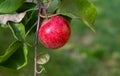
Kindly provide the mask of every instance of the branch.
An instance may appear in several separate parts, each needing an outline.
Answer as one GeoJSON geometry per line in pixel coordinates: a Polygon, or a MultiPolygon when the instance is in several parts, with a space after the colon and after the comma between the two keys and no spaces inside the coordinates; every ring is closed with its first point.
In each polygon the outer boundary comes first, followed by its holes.
{"type": "Polygon", "coordinates": [[[41,0],[37,0],[39,5],[38,16],[37,23],[36,34],[34,46],[34,76],[37,76],[37,59],[38,45],[38,31],[40,27],[40,18],[39,14],[43,13],[41,12],[43,11],[47,18],[47,14],[46,9],[44,5],[41,0]]]}
{"type": "Polygon", "coordinates": [[[37,58],[38,46],[38,31],[40,27],[40,18],[39,13],[43,12],[42,11],[41,4],[41,2],[39,2],[39,6],[38,15],[37,23],[36,34],[34,46],[34,76],[37,76],[37,58]]]}

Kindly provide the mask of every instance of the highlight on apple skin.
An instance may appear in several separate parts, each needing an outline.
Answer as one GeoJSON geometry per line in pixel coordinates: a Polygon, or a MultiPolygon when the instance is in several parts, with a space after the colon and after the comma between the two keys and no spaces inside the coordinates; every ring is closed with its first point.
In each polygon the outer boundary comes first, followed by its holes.
{"type": "Polygon", "coordinates": [[[38,37],[41,43],[46,47],[52,49],[56,49],[61,47],[65,45],[69,39],[71,32],[70,26],[67,20],[66,20],[61,16],[54,16],[48,19],[45,19],[42,23],[39,29],[38,33],[38,37]]]}

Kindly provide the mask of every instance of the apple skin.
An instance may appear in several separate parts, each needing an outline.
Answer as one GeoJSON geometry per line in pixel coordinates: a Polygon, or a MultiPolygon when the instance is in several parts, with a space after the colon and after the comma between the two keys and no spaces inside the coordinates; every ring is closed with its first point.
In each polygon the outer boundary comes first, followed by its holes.
{"type": "Polygon", "coordinates": [[[71,32],[70,26],[68,22],[67,23],[67,19],[66,21],[62,16],[54,16],[48,19],[45,19],[42,23],[40,28],[39,29],[38,33],[38,37],[41,43],[46,47],[52,49],[56,49],[61,47],[65,45],[69,39],[71,32]]]}

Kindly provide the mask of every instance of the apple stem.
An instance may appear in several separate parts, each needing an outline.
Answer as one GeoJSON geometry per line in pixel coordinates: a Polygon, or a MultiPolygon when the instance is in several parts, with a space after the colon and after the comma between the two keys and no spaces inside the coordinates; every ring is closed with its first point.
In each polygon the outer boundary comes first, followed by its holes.
{"type": "Polygon", "coordinates": [[[34,76],[37,76],[37,58],[38,46],[38,31],[40,27],[40,18],[39,13],[43,12],[42,11],[42,7],[41,9],[42,4],[43,3],[39,1],[39,6],[38,15],[37,24],[36,33],[34,46],[34,76]]]}
{"type": "MultiPolygon", "coordinates": [[[[47,18],[54,17],[52,16],[60,15],[58,14],[54,14],[52,15],[47,15],[47,18]]],[[[39,17],[46,18],[46,16],[45,16],[41,14],[38,15],[41,16],[39,17]]]]}

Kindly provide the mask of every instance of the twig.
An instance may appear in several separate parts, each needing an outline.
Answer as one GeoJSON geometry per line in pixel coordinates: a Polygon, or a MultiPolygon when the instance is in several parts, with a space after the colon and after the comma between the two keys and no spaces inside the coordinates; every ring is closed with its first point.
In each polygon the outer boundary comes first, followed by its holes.
{"type": "Polygon", "coordinates": [[[38,45],[38,31],[40,27],[40,18],[39,13],[40,15],[43,11],[47,18],[47,12],[45,7],[41,0],[37,0],[39,5],[38,16],[37,25],[36,32],[36,36],[34,46],[35,49],[34,54],[34,76],[37,76],[37,71],[38,73],[37,68],[37,59],[38,45]]]}
{"type": "Polygon", "coordinates": [[[42,11],[41,4],[41,2],[39,2],[39,6],[38,15],[37,26],[36,31],[36,35],[34,47],[35,48],[34,53],[34,76],[37,76],[37,58],[38,46],[38,32],[40,25],[40,18],[39,13],[43,12],[42,11]]]}

